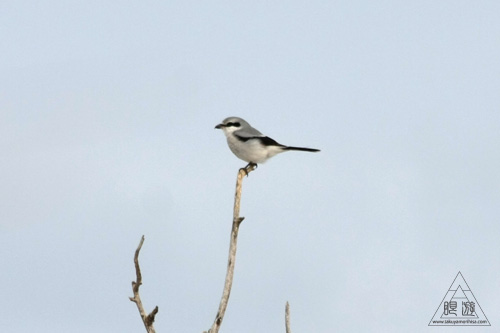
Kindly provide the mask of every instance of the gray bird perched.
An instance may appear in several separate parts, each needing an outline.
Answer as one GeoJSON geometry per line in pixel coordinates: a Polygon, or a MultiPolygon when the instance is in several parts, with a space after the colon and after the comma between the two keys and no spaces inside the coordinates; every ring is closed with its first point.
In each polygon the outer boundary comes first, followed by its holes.
{"type": "Polygon", "coordinates": [[[251,166],[256,167],[258,163],[263,163],[268,159],[280,153],[293,150],[297,151],[316,152],[321,151],[317,149],[299,147],[285,146],[266,136],[252,126],[242,118],[234,117],[228,117],[221,123],[214,127],[217,129],[222,129],[226,136],[228,145],[231,151],[239,158],[249,163],[245,169],[251,166]]]}

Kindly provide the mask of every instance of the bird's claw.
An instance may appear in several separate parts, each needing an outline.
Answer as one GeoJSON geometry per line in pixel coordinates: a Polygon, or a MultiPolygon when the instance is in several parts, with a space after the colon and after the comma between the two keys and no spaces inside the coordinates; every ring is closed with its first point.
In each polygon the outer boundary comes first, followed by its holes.
{"type": "Polygon", "coordinates": [[[249,173],[257,168],[259,166],[256,163],[250,162],[245,167],[240,169],[241,171],[245,172],[245,174],[248,178],[249,173]]]}

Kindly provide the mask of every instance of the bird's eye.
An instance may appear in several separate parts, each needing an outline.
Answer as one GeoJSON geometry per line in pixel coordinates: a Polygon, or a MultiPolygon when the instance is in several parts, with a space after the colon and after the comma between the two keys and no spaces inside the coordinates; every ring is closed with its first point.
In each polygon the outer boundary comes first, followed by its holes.
{"type": "Polygon", "coordinates": [[[240,127],[240,123],[239,122],[235,122],[234,124],[233,122],[233,126],[238,127],[240,127]]]}
{"type": "Polygon", "coordinates": [[[230,127],[234,125],[232,122],[228,122],[226,125],[226,127],[230,127]]]}

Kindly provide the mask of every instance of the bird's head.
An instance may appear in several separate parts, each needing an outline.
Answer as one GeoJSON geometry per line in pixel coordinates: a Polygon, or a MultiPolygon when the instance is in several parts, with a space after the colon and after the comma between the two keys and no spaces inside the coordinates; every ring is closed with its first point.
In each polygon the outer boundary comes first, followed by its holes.
{"type": "Polygon", "coordinates": [[[235,117],[229,117],[225,119],[221,123],[215,126],[215,129],[222,129],[227,135],[227,133],[231,133],[241,129],[243,127],[248,127],[250,126],[246,121],[241,118],[235,117]]]}

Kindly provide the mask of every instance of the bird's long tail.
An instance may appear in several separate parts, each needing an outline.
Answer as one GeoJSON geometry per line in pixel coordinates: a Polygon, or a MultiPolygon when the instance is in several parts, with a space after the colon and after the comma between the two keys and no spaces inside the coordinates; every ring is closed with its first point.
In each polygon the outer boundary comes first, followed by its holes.
{"type": "Polygon", "coordinates": [[[321,150],[317,149],[310,148],[296,147],[288,146],[283,149],[285,150],[290,150],[301,151],[314,152],[318,152],[321,150]]]}

